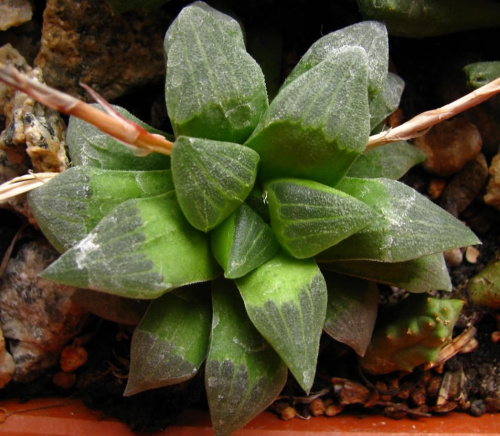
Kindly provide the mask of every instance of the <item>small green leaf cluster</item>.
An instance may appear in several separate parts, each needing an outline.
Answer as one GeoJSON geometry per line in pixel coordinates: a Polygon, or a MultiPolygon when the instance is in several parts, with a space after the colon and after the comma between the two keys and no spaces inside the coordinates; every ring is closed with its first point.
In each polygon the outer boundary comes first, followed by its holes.
{"type": "Polygon", "coordinates": [[[127,395],[180,382],[193,377],[205,361],[206,390],[216,435],[230,434],[268,406],[282,390],[289,369],[305,392],[310,392],[314,379],[322,330],[364,355],[369,345],[377,313],[378,292],[376,282],[402,287],[413,293],[452,289],[442,251],[479,242],[464,225],[405,184],[396,181],[407,169],[424,159],[421,153],[405,142],[365,152],[370,133],[381,129],[381,123],[398,105],[404,82],[388,72],[388,41],[385,27],[378,22],[363,22],[324,36],[308,50],[269,104],[262,70],[245,49],[243,34],[236,21],[199,1],[183,9],[166,33],[166,105],[175,136],[171,157],[156,154],[140,158],[93,127],[72,117],[66,137],[74,166],[31,194],[30,205],[43,233],[63,254],[41,274],[54,281],[128,298],[152,300],[133,337],[127,395]]]}

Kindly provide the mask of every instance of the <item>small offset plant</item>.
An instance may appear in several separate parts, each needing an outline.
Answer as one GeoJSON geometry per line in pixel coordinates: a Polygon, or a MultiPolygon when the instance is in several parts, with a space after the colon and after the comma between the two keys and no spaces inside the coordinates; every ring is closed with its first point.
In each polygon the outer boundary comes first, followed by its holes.
{"type": "Polygon", "coordinates": [[[425,157],[405,141],[371,149],[398,136],[384,131],[383,120],[397,108],[404,82],[388,71],[388,38],[383,24],[365,21],[324,36],[308,50],[269,104],[263,72],[245,49],[242,31],[236,21],[199,1],[183,9],[167,31],[164,43],[167,67],[166,103],[175,138],[146,126],[123,109],[101,104],[111,116],[59,93],[33,91],[35,86],[18,77],[14,84],[55,107],[85,118],[122,141],[127,136],[127,146],[76,117],[70,118],[67,141],[73,166],[29,194],[30,204],[41,230],[62,255],[41,274],[47,279],[124,298],[152,300],[133,336],[127,395],[189,380],[204,366],[205,383],[215,434],[229,435],[267,407],[281,392],[289,371],[306,393],[312,389],[322,331],[354,348],[367,372],[411,371],[417,365],[435,361],[441,347],[449,340],[462,305],[460,300],[431,298],[427,291],[452,289],[442,254],[445,250],[480,243],[474,234],[459,221],[397,179],[425,157]],[[373,334],[378,304],[377,282],[404,288],[413,294],[399,306],[388,308],[373,334]],[[124,130],[109,127],[117,120],[124,130]]]}

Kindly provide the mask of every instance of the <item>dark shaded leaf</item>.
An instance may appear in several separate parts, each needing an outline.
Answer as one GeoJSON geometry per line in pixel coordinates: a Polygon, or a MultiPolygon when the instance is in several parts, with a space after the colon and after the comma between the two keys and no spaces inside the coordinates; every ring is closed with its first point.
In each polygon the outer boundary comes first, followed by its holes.
{"type": "Polygon", "coordinates": [[[325,275],[328,291],[328,303],[324,331],[336,340],[349,346],[360,356],[364,355],[371,339],[377,316],[379,298],[377,286],[372,282],[337,274],[330,273],[325,275]]]}
{"type": "Polygon", "coordinates": [[[206,235],[191,227],[184,217],[173,193],[152,198],[128,200],[116,207],[100,222],[90,234],[65,253],[42,273],[42,276],[54,281],[74,286],[104,291],[117,295],[131,298],[150,299],[155,298],[172,289],[188,284],[211,279],[218,275],[219,269],[210,252],[209,243],[206,235]]]}
{"type": "Polygon", "coordinates": [[[326,283],[318,267],[312,259],[297,260],[280,253],[245,276],[235,281],[244,300],[247,312],[254,325],[284,360],[297,381],[307,393],[311,388],[314,378],[319,347],[319,341],[324,323],[327,303],[326,283]]]}
{"type": "Polygon", "coordinates": [[[219,279],[213,282],[213,303],[214,313],[210,346],[205,372],[207,396],[215,435],[220,436],[230,435],[268,407],[275,399],[285,384],[287,376],[287,368],[282,360],[254,327],[245,311],[245,307],[236,287],[230,282],[219,279]]]}
{"type": "Polygon", "coordinates": [[[192,378],[198,371],[207,354],[212,315],[209,290],[209,286],[193,285],[169,293],[151,302],[149,307],[143,319],[134,331],[131,344],[129,377],[124,395],[132,395],[147,390],[172,385],[192,378]]]}
{"type": "Polygon", "coordinates": [[[442,253],[434,254],[402,262],[385,262],[364,260],[338,261],[320,263],[320,268],[336,272],[397,287],[402,288],[410,292],[418,293],[427,292],[433,290],[452,291],[452,285],[446,264],[442,253]]]}

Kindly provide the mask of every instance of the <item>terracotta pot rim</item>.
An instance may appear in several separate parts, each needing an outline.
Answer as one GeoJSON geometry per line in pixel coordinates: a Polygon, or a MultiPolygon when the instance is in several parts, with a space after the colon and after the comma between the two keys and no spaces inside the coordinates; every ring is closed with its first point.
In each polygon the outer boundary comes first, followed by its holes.
{"type": "MultiPolygon", "coordinates": [[[[500,432],[500,414],[486,414],[478,418],[462,413],[451,413],[446,415],[415,419],[407,418],[396,420],[378,415],[355,416],[342,414],[332,418],[318,417],[307,420],[296,419],[284,422],[270,412],[264,412],[235,434],[235,436],[284,436],[295,433],[307,436],[360,436],[381,434],[386,435],[464,436],[485,435],[498,436],[500,432]]],[[[21,403],[16,400],[0,401],[0,410],[3,414],[0,426],[0,435],[5,436],[34,436],[39,435],[62,436],[86,436],[94,434],[101,436],[131,436],[135,434],[124,423],[105,417],[102,413],[90,410],[78,399],[51,398],[31,400],[27,403],[21,403]]],[[[207,436],[213,434],[207,413],[195,410],[188,410],[180,416],[178,423],[150,436],[207,436]]]]}

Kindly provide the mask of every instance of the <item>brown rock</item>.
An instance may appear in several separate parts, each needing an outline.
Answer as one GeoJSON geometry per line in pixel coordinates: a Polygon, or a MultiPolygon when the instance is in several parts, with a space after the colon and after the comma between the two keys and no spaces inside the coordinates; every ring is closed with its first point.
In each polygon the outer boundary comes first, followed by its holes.
{"type": "Polygon", "coordinates": [[[488,177],[488,166],[484,156],[481,152],[472,160],[466,163],[462,169],[457,173],[447,185],[442,194],[440,204],[443,208],[455,216],[460,215],[472,202],[480,193],[488,177]]]}
{"type": "Polygon", "coordinates": [[[500,210],[500,152],[492,159],[491,165],[489,169],[490,178],[487,187],[487,192],[484,197],[484,201],[488,204],[500,210]]]}
{"type": "Polygon", "coordinates": [[[48,0],[44,14],[41,49],[35,61],[35,65],[41,68],[48,84],[71,94],[89,100],[86,92],[79,86],[79,82],[86,83],[108,100],[116,98],[133,88],[155,80],[162,80],[164,72],[163,38],[169,23],[161,12],[149,14],[134,12],[113,16],[107,4],[101,0],[48,0]]]}
{"type": "Polygon", "coordinates": [[[427,134],[414,139],[414,145],[418,148],[425,152],[428,157],[427,161],[423,163],[424,170],[441,177],[446,177],[456,173],[463,168],[466,163],[475,158],[480,151],[482,144],[482,140],[478,130],[475,125],[461,118],[454,118],[434,126],[427,134]]]}
{"type": "Polygon", "coordinates": [[[59,255],[44,239],[25,244],[15,258],[10,259],[6,272],[0,283],[0,325],[9,344],[9,348],[15,363],[14,381],[23,382],[32,380],[45,369],[57,363],[62,347],[80,331],[85,322],[87,315],[71,298],[75,288],[53,283],[38,276],[41,271],[59,255]]]}
{"type": "Polygon", "coordinates": [[[14,374],[15,370],[15,364],[11,354],[7,351],[5,345],[5,341],[2,330],[0,328],[0,389],[6,386],[11,380],[14,374]]]}

